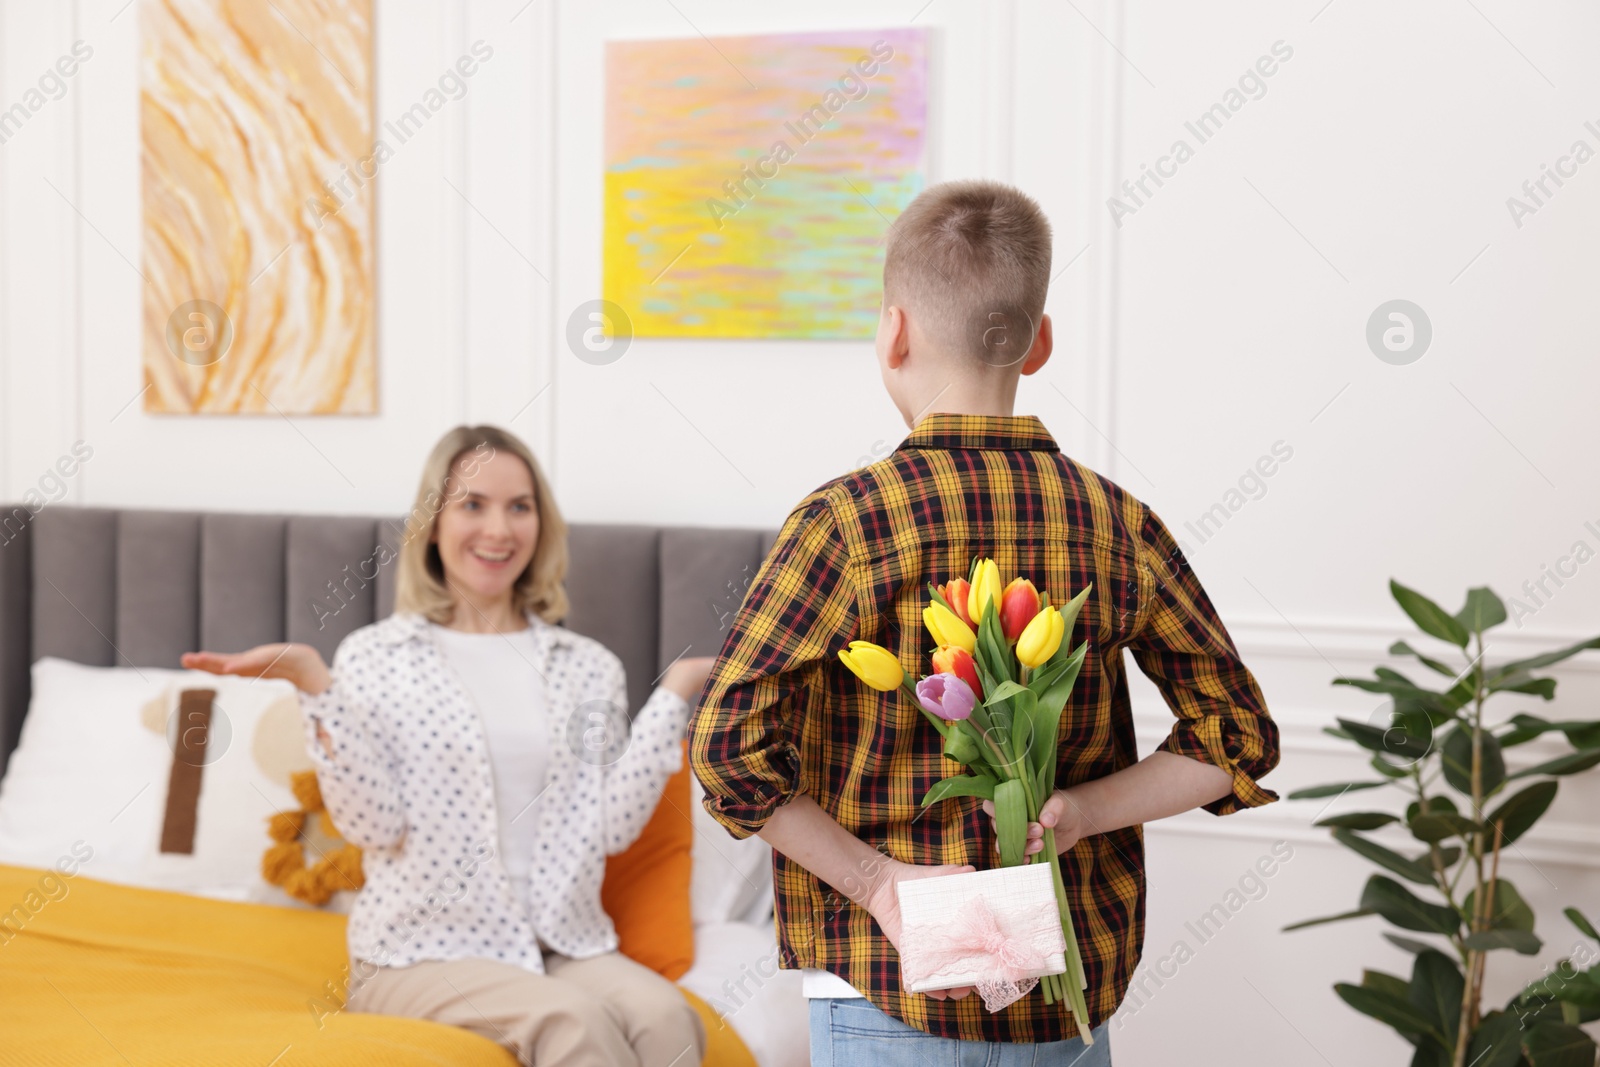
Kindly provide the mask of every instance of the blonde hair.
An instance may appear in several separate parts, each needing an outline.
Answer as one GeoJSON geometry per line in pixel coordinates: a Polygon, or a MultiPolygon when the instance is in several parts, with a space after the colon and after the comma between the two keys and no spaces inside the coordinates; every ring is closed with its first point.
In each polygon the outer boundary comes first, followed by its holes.
{"type": "Polygon", "coordinates": [[[540,531],[532,560],[512,586],[513,609],[519,614],[531,610],[549,624],[563,620],[570,606],[564,583],[569,564],[568,529],[541,468],[529,448],[516,436],[493,425],[459,426],[444,434],[426,460],[413,509],[407,519],[404,539],[399,551],[395,613],[416,612],[441,625],[450,621],[455,601],[445,581],[443,566],[433,537],[439,511],[448,503],[446,483],[456,461],[469,452],[477,455],[467,473],[475,473],[476,465],[503,451],[520,459],[531,473],[540,531]]]}
{"type": "Polygon", "coordinates": [[[985,180],[965,180],[934,184],[913,200],[892,224],[887,238],[883,278],[885,304],[907,309],[936,348],[953,356],[972,358],[993,365],[1010,365],[1023,357],[1015,338],[1033,339],[1042,317],[1050,278],[1052,243],[1050,224],[1035,200],[1012,186],[985,180]]]}

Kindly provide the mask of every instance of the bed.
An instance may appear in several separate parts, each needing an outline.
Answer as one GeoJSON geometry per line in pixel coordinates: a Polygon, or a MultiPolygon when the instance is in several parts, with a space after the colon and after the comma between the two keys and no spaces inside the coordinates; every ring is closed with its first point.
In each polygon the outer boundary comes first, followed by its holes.
{"type": "MultiPolygon", "coordinates": [[[[305,641],[330,658],[342,636],[389,613],[393,602],[393,566],[381,563],[405,535],[401,519],[70,508],[52,504],[39,512],[0,507],[0,950],[0,999],[9,1009],[0,1061],[36,1064],[513,1064],[497,1044],[450,1026],[343,1011],[346,953],[340,904],[316,909],[260,884],[258,853],[268,846],[262,813],[283,805],[268,725],[289,713],[266,685],[228,702],[235,743],[204,768],[190,855],[154,855],[153,839],[170,831],[175,779],[150,774],[152,758],[176,764],[154,700],[125,713],[129,686],[149,685],[172,701],[179,653],[196,648],[235,649],[273,640],[305,641]],[[132,794],[119,809],[106,798],[132,794]]],[[[626,664],[631,705],[638,708],[664,666],[681,655],[712,654],[776,531],[573,524],[569,627],[606,643],[626,664]]],[[[675,810],[692,828],[693,963],[676,981],[708,1025],[707,1066],[797,1067],[807,1062],[806,1007],[796,971],[770,973],[776,950],[771,919],[770,854],[757,838],[734,842],[704,813],[688,774],[675,810]]]]}

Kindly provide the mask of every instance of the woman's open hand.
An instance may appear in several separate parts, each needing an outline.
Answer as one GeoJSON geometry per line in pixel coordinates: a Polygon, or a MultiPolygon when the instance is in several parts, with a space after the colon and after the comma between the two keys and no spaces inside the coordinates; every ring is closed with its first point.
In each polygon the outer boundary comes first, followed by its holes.
{"type": "Polygon", "coordinates": [[[660,684],[664,687],[676,693],[692,705],[696,702],[715,661],[715,657],[692,657],[677,660],[667,670],[660,684]]]}
{"type": "Polygon", "coordinates": [[[317,650],[310,645],[299,643],[272,643],[256,646],[243,652],[225,653],[202,651],[184,653],[179,660],[183,667],[217,674],[286,679],[302,691],[314,695],[325,691],[331,683],[331,673],[317,650]]]}

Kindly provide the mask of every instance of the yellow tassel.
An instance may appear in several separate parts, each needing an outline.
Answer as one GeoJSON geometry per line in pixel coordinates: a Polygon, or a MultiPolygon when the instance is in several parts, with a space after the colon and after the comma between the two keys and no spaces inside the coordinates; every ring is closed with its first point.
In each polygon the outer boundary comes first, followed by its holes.
{"type": "Polygon", "coordinates": [[[279,812],[270,817],[268,833],[274,841],[287,843],[296,841],[304,828],[305,812],[293,811],[295,812],[279,812]]]}
{"type": "Polygon", "coordinates": [[[308,813],[321,811],[324,806],[316,776],[314,771],[303,771],[293,775],[291,779],[291,788],[302,809],[308,813]]]}
{"type": "Polygon", "coordinates": [[[318,825],[322,833],[326,836],[332,838],[339,838],[342,836],[337,828],[334,824],[331,817],[325,809],[318,813],[318,825]]]}
{"type": "Polygon", "coordinates": [[[331,891],[324,886],[321,879],[311,871],[303,868],[290,874],[282,887],[292,896],[315,905],[325,904],[331,897],[331,891]]]}
{"type": "Polygon", "coordinates": [[[264,854],[262,862],[262,876],[270,885],[285,886],[288,878],[294,873],[305,868],[302,848],[296,841],[272,845],[264,854]]]}

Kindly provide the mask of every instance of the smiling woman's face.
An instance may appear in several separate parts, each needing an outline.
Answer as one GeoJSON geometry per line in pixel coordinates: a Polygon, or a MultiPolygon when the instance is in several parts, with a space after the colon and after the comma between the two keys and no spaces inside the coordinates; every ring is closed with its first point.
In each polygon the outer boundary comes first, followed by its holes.
{"type": "Polygon", "coordinates": [[[509,594],[515,582],[531,562],[537,543],[539,524],[531,472],[517,456],[498,451],[485,460],[466,452],[454,462],[444,490],[447,503],[438,516],[433,536],[438,547],[448,586],[457,597],[465,594],[481,604],[509,594]]]}

